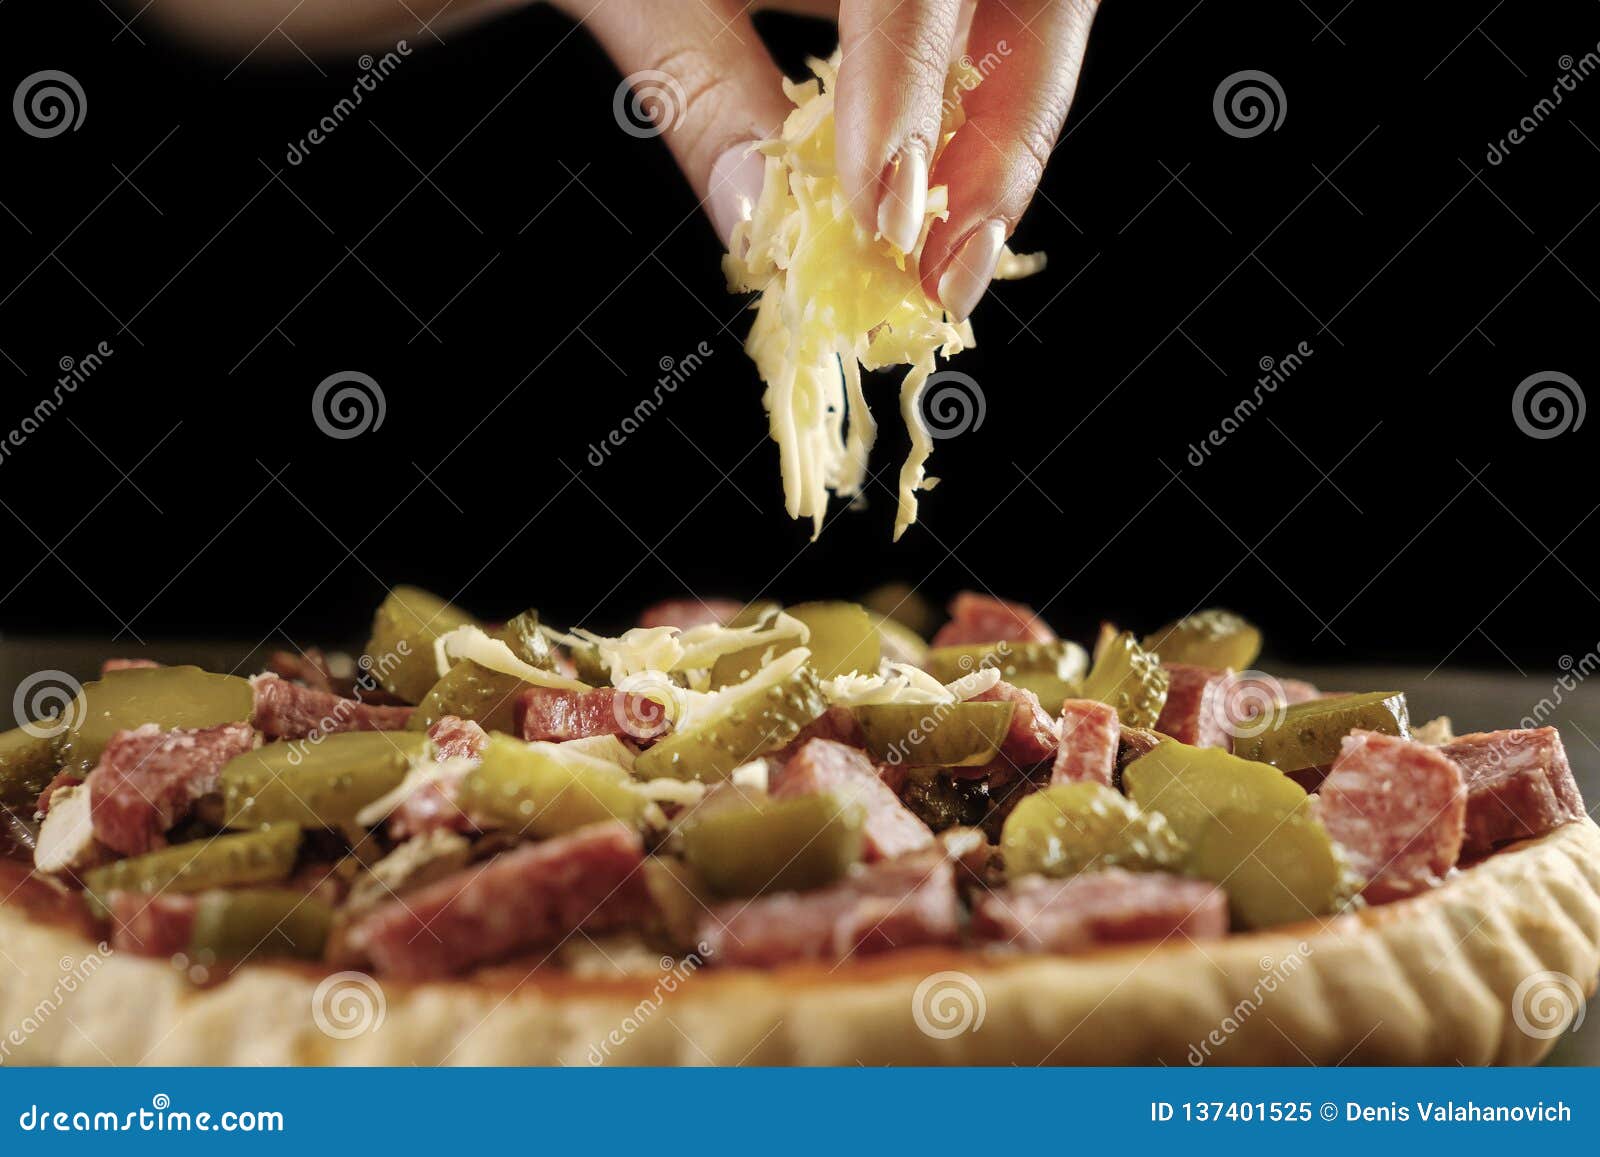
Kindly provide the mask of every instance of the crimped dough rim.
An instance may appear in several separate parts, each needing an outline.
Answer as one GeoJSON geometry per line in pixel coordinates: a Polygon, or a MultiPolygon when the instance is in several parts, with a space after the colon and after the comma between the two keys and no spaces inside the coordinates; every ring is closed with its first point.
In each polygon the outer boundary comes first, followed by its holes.
{"type": "Polygon", "coordinates": [[[973,951],[909,951],[824,967],[662,973],[660,978],[596,981],[506,965],[462,981],[379,987],[367,977],[336,985],[324,970],[268,964],[246,966],[222,984],[197,989],[170,963],[118,954],[96,959],[87,980],[65,985],[95,947],[71,929],[34,920],[16,905],[0,905],[0,945],[18,968],[0,967],[0,1036],[3,1063],[199,1065],[972,1064],[1439,1064],[1530,1063],[1542,1058],[1594,991],[1600,968],[1600,828],[1586,819],[1506,848],[1421,897],[1342,917],[1209,941],[1138,946],[1074,957],[997,957],[973,951]]]}

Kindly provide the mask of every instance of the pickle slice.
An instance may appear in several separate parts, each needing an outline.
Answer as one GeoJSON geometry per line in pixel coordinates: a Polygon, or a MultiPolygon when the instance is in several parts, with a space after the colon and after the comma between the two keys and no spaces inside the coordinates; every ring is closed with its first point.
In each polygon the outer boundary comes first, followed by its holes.
{"type": "Polygon", "coordinates": [[[926,662],[929,650],[928,644],[922,637],[896,619],[868,610],[868,614],[878,634],[882,660],[907,664],[920,667],[926,662]]]}
{"type": "Polygon", "coordinates": [[[862,730],[865,746],[875,760],[897,766],[980,766],[995,759],[1010,727],[1016,704],[1005,702],[978,702],[969,701],[931,704],[878,704],[857,706],[852,710],[862,730]]]}
{"type": "Polygon", "coordinates": [[[601,760],[571,752],[558,757],[547,748],[555,745],[532,745],[496,734],[490,738],[476,767],[462,780],[456,800],[467,813],[494,818],[514,831],[540,837],[555,836],[595,822],[618,819],[636,827],[641,824],[650,801],[632,787],[626,772],[601,760]]]}
{"type": "Polygon", "coordinates": [[[540,629],[540,620],[537,610],[529,609],[514,617],[499,629],[491,633],[491,637],[505,642],[514,656],[534,667],[546,670],[555,670],[554,653],[549,641],[540,629]]]}
{"type": "Polygon", "coordinates": [[[490,669],[468,659],[457,661],[421,700],[407,725],[410,730],[427,731],[445,715],[474,720],[487,730],[515,734],[515,702],[528,685],[512,675],[490,669]]]}
{"type": "Polygon", "coordinates": [[[1116,707],[1120,724],[1132,727],[1154,727],[1166,700],[1170,679],[1156,657],[1138,644],[1131,633],[1123,631],[1099,644],[1093,665],[1078,691],[1078,697],[1095,700],[1116,707]]]}
{"type": "Polygon", "coordinates": [[[1348,875],[1342,856],[1322,825],[1305,804],[1291,810],[1224,808],[1204,826],[1188,862],[1190,873],[1224,886],[1234,924],[1245,929],[1263,928],[1331,914],[1350,898],[1348,875]]]}
{"type": "Polygon", "coordinates": [[[433,643],[439,636],[464,625],[479,625],[474,617],[428,591],[403,584],[392,589],[376,612],[365,654],[370,663],[370,671],[383,689],[412,704],[423,698],[438,679],[433,643]]]}
{"type": "Polygon", "coordinates": [[[1053,715],[1058,714],[1062,700],[1078,697],[1088,662],[1087,654],[1079,644],[1064,640],[1048,642],[1011,642],[1000,644],[970,644],[935,648],[929,651],[923,666],[940,682],[949,683],[975,671],[993,667],[1005,682],[1035,692],[1044,708],[1053,715]]]}
{"type": "Polygon", "coordinates": [[[1128,765],[1123,774],[1123,784],[1130,798],[1145,812],[1161,812],[1181,840],[1193,847],[1215,815],[1227,810],[1288,811],[1305,804],[1306,791],[1274,767],[1243,759],[1214,748],[1197,748],[1166,738],[1153,750],[1128,765]]]}
{"type": "Polygon", "coordinates": [[[60,725],[58,718],[52,717],[25,728],[19,727],[0,734],[0,806],[24,816],[32,816],[34,803],[57,771],[56,738],[60,725]]]}
{"type": "MultiPolygon", "coordinates": [[[[805,624],[810,635],[806,643],[791,639],[748,647],[721,657],[712,667],[712,686],[719,687],[747,680],[760,669],[763,656],[771,649],[773,659],[802,644],[811,651],[810,665],[820,678],[827,679],[850,673],[873,674],[877,672],[881,655],[881,643],[872,618],[859,604],[837,601],[801,603],[785,610],[787,614],[805,624]]],[[[747,626],[762,622],[765,616],[774,613],[772,607],[751,603],[729,625],[747,626]],[[753,607],[758,608],[763,615],[745,623],[738,622],[753,607]]]]}
{"type": "Polygon", "coordinates": [[[723,691],[706,716],[682,730],[675,731],[640,754],[634,769],[641,778],[668,777],[712,782],[725,779],[733,769],[763,753],[788,745],[804,726],[820,716],[826,706],[817,677],[809,666],[797,665],[778,660],[747,681],[723,691]]]}
{"type": "Polygon", "coordinates": [[[1234,741],[1234,751],[1239,757],[1270,764],[1286,772],[1332,763],[1338,756],[1343,738],[1353,730],[1362,729],[1405,737],[1409,729],[1407,703],[1402,692],[1381,691],[1314,700],[1280,708],[1268,719],[1258,714],[1243,722],[1234,741]]]}
{"type": "Polygon", "coordinates": [[[801,891],[825,885],[841,876],[862,857],[864,813],[858,804],[845,802],[829,792],[776,799],[764,796],[752,802],[742,797],[705,807],[689,816],[681,829],[683,857],[714,893],[725,896],[746,896],[775,891],[801,891]]]}
{"type": "Polygon", "coordinates": [[[186,893],[233,885],[272,883],[284,880],[292,871],[299,850],[301,830],[297,824],[271,824],[259,830],[181,844],[115,862],[83,873],[87,901],[102,916],[109,895],[118,891],[186,893]]]}
{"type": "Polygon", "coordinates": [[[201,728],[250,719],[253,712],[253,691],[247,679],[210,673],[192,665],[115,671],[83,686],[77,698],[63,712],[70,725],[58,738],[58,754],[63,768],[83,777],[94,767],[112,734],[153,722],[164,730],[175,728],[201,728]]]}
{"type": "Polygon", "coordinates": [[[277,821],[289,821],[309,827],[353,830],[356,815],[370,803],[396,788],[413,762],[429,754],[432,743],[425,734],[406,731],[335,733],[315,742],[299,741],[268,745],[232,759],[220,772],[225,827],[246,828],[277,821]]]}
{"type": "Polygon", "coordinates": [[[1178,870],[1189,851],[1160,812],[1146,812],[1114,790],[1099,783],[1079,782],[1045,788],[1022,799],[1004,822],[1001,843],[1008,879],[1035,872],[1062,878],[1092,868],[1120,867],[1132,870],[1178,870]]]}
{"type": "Polygon", "coordinates": [[[1180,663],[1215,668],[1248,669],[1259,656],[1262,641],[1259,629],[1237,614],[1222,609],[1207,609],[1192,614],[1166,625],[1143,640],[1144,649],[1158,654],[1163,663],[1180,663]]]}
{"type": "Polygon", "coordinates": [[[206,964],[212,959],[241,960],[258,957],[285,956],[307,959],[321,959],[332,922],[334,909],[328,904],[301,891],[285,889],[213,890],[199,896],[190,943],[190,952],[206,964]]]}
{"type": "Polygon", "coordinates": [[[666,940],[675,951],[691,950],[696,946],[700,918],[709,909],[704,897],[707,892],[706,885],[695,870],[682,861],[665,856],[652,856],[644,862],[642,872],[647,888],[656,908],[666,940]]]}

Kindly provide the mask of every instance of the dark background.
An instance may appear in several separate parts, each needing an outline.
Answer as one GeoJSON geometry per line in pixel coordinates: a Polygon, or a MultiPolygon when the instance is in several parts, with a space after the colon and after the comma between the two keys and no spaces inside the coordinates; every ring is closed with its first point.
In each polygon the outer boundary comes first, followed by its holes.
{"type": "MultiPolygon", "coordinates": [[[[35,140],[0,115],[0,428],[13,429],[53,388],[60,364],[107,342],[114,353],[0,466],[0,630],[15,635],[357,639],[386,582],[419,581],[492,616],[537,603],[551,620],[616,623],[663,594],[848,595],[895,577],[939,600],[967,585],[1032,602],[1080,638],[1104,615],[1144,629],[1199,605],[1225,603],[1262,621],[1279,657],[1326,663],[1384,660],[1540,669],[1596,646],[1594,419],[1549,440],[1527,437],[1512,418],[1512,392],[1529,374],[1559,370],[1594,388],[1600,299],[1600,76],[1588,77],[1496,166],[1485,156],[1600,39],[1600,5],[1106,2],[1067,131],[1016,245],[1050,252],[1044,275],[997,288],[974,318],[980,347],[956,362],[984,391],[983,426],[937,448],[920,524],[892,545],[893,483],[903,446],[891,380],[869,384],[883,431],[868,510],[837,513],[818,542],[786,519],[756,378],[739,345],[747,319],[722,285],[717,244],[659,141],[627,137],[612,118],[616,73],[584,33],[537,7],[469,32],[411,35],[412,55],[298,166],[285,156],[362,74],[356,55],[308,63],[276,40],[242,63],[186,51],[130,8],[13,0],[0,9],[0,96],[41,68],[68,71],[85,89],[88,116],[77,131],[35,140]],[[383,426],[344,442],[319,433],[310,406],[318,382],[342,369],[371,374],[387,401],[383,426]],[[1287,95],[1282,125],[1246,140],[1222,132],[1211,105],[1222,78],[1246,68],[1270,72],[1287,95]],[[653,386],[662,358],[681,359],[704,340],[714,352],[652,419],[597,469],[585,457],[653,386]],[[1252,388],[1262,358],[1280,359],[1305,341],[1313,356],[1197,468],[1188,455],[1252,388]]],[[[798,19],[760,18],[787,69],[832,46],[832,29],[798,19]]]]}

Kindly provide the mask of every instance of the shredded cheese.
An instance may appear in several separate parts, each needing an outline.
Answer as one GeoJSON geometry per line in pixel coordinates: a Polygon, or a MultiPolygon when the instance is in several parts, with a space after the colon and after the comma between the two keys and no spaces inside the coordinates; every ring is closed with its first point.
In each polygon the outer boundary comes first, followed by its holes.
{"type": "Polygon", "coordinates": [[[849,707],[888,704],[928,705],[964,701],[993,687],[1000,679],[999,672],[991,668],[977,670],[947,685],[941,684],[928,673],[910,664],[886,662],[881,673],[874,675],[843,675],[824,682],[823,689],[827,701],[832,705],[849,707]]]}
{"type": "Polygon", "coordinates": [[[512,676],[532,685],[564,690],[586,691],[590,689],[589,685],[573,678],[532,666],[516,656],[505,642],[491,637],[476,625],[465,625],[439,636],[433,644],[437,671],[440,678],[448,673],[452,660],[468,659],[488,669],[512,676]]]}
{"type": "MultiPolygon", "coordinates": [[[[816,78],[800,84],[784,81],[784,92],[795,105],[777,137],[754,146],[766,158],[762,193],[733,231],[723,263],[731,292],[760,292],[746,348],[767,388],[763,397],[772,438],[778,443],[786,509],[791,518],[811,518],[814,538],[820,534],[830,494],[848,498],[860,495],[876,433],[859,372],[901,364],[911,366],[901,385],[900,408],[913,446],[900,472],[894,537],[898,540],[917,515],[917,493],[937,484],[923,470],[934,444],[921,412],[922,393],[940,355],[949,357],[974,344],[970,323],[955,323],[921,290],[918,258],[932,221],[949,217],[946,186],[930,188],[925,220],[914,251],[908,254],[856,223],[834,167],[834,90],[838,53],[830,61],[809,61],[816,78]]],[[[960,98],[982,79],[976,68],[958,63],[948,78],[936,156],[965,121],[960,98]]],[[[1043,255],[1019,256],[1004,252],[995,277],[1025,276],[1043,267],[1043,255]]]]}

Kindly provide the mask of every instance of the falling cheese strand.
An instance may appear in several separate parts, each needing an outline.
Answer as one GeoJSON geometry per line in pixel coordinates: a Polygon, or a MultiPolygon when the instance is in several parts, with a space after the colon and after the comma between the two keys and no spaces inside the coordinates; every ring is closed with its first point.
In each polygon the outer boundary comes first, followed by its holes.
{"type": "MultiPolygon", "coordinates": [[[[918,257],[932,221],[949,217],[945,186],[929,189],[927,212],[915,251],[903,255],[891,243],[857,225],[834,168],[834,89],[838,54],[831,61],[810,60],[815,78],[798,85],[784,80],[784,92],[795,105],[778,137],[755,146],[766,159],[762,192],[733,231],[724,266],[731,292],[760,292],[746,348],[767,388],[763,396],[771,437],[778,443],[786,509],[791,518],[811,518],[814,538],[821,532],[830,496],[857,497],[866,483],[868,458],[878,430],[866,403],[860,372],[895,365],[911,366],[901,386],[901,413],[911,435],[911,450],[900,472],[894,537],[898,539],[917,517],[917,493],[938,483],[923,472],[934,443],[921,414],[921,394],[941,355],[948,357],[975,344],[969,322],[953,323],[921,290],[918,257]]],[[[956,64],[947,82],[936,158],[965,120],[960,98],[981,79],[970,65],[956,64]]],[[[995,277],[1024,277],[1043,268],[1043,255],[1019,256],[1006,250],[995,277]]]]}

